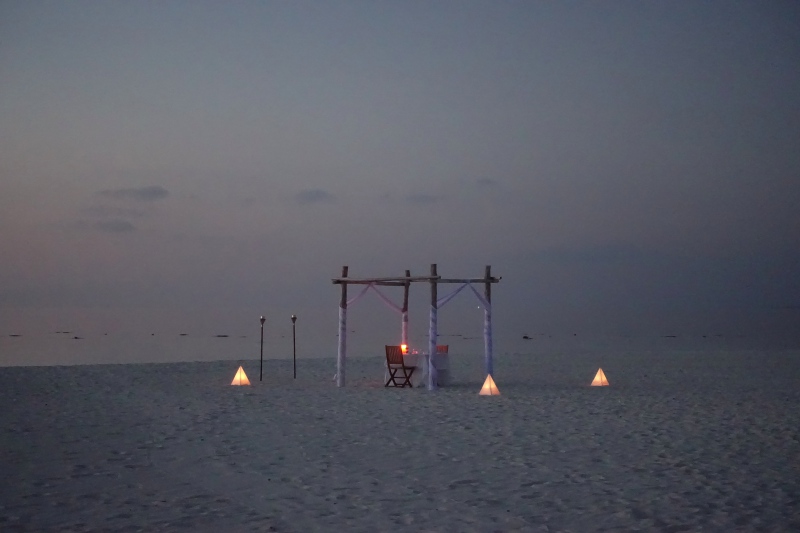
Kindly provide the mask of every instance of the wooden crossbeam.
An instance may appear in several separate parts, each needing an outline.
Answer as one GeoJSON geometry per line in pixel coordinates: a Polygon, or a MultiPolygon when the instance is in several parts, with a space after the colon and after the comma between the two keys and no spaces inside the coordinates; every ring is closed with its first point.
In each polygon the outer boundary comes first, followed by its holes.
{"type": "Polygon", "coordinates": [[[347,279],[339,280],[335,279],[331,282],[336,285],[366,285],[371,284],[381,286],[404,286],[407,282],[393,281],[376,281],[356,279],[347,279]]]}
{"type": "Polygon", "coordinates": [[[374,278],[349,278],[345,277],[335,278],[331,279],[333,284],[340,284],[344,283],[349,284],[366,284],[373,283],[377,284],[382,283],[398,283],[402,285],[408,282],[428,282],[439,279],[439,277],[423,276],[415,276],[411,277],[396,277],[374,278]]]}
{"type": "Polygon", "coordinates": [[[449,279],[441,278],[436,281],[438,283],[499,283],[502,277],[498,278],[491,277],[489,278],[481,278],[459,279],[449,279]]]}
{"type": "Polygon", "coordinates": [[[426,282],[447,283],[499,283],[503,277],[477,278],[465,278],[461,279],[451,278],[445,278],[429,276],[416,276],[407,278],[402,277],[394,278],[332,278],[332,284],[370,284],[392,286],[402,286],[409,282],[426,282]]]}

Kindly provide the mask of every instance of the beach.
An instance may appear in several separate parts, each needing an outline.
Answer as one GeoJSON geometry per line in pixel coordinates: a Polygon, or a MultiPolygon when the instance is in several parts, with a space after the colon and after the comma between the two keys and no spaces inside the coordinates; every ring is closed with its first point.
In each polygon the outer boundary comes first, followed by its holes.
{"type": "Polygon", "coordinates": [[[384,388],[382,357],[349,358],[346,388],[334,386],[335,357],[299,360],[297,380],[292,379],[292,359],[266,359],[261,383],[258,359],[173,363],[0,367],[0,400],[3,406],[2,455],[4,482],[0,487],[0,530],[5,531],[675,531],[787,531],[800,529],[800,350],[637,350],[507,353],[495,356],[495,381],[502,396],[478,396],[484,378],[481,354],[451,353],[452,386],[437,390],[384,388]],[[229,384],[241,364],[253,385],[237,388],[229,384]],[[588,387],[600,366],[608,378],[610,387],[588,387]]]}

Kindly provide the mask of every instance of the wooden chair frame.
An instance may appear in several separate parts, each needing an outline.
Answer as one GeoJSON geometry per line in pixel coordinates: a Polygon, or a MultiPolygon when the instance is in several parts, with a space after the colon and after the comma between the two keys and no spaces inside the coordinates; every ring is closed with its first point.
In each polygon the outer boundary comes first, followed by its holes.
{"type": "Polygon", "coordinates": [[[387,366],[389,374],[389,378],[385,384],[385,387],[393,386],[402,388],[406,386],[414,387],[410,380],[417,366],[409,366],[405,365],[402,349],[400,346],[385,345],[387,366]],[[402,379],[401,383],[397,383],[397,379],[402,379]],[[397,374],[402,370],[402,375],[397,374]]]}

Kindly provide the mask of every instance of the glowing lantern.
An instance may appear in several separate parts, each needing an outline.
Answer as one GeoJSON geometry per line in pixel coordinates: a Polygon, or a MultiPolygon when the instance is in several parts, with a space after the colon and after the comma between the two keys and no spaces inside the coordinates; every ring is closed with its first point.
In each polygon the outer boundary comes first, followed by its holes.
{"type": "Polygon", "coordinates": [[[250,382],[243,369],[242,366],[240,366],[231,384],[237,386],[246,385],[250,385],[250,382]]]}
{"type": "Polygon", "coordinates": [[[601,367],[600,368],[590,386],[609,386],[609,383],[601,367]]]}
{"type": "Polygon", "coordinates": [[[408,352],[408,348],[406,344],[402,344],[400,345],[402,354],[407,354],[408,352]]]}
{"type": "Polygon", "coordinates": [[[495,383],[491,375],[492,374],[488,374],[486,379],[478,395],[500,395],[499,389],[497,388],[495,383]]]}

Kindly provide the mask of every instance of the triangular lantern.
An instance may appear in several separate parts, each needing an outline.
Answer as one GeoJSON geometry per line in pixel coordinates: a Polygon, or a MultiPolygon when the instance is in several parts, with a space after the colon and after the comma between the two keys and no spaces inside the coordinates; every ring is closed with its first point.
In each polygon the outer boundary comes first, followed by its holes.
{"type": "Polygon", "coordinates": [[[245,372],[241,366],[240,366],[231,384],[236,386],[243,385],[249,385],[251,384],[245,372]]]}
{"type": "Polygon", "coordinates": [[[590,386],[609,386],[609,383],[601,367],[600,368],[590,386]]]}
{"type": "Polygon", "coordinates": [[[500,393],[491,375],[492,374],[488,374],[486,379],[478,395],[500,395],[500,393]]]}

